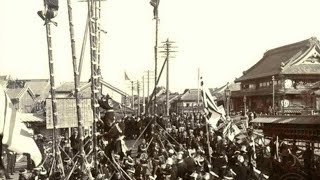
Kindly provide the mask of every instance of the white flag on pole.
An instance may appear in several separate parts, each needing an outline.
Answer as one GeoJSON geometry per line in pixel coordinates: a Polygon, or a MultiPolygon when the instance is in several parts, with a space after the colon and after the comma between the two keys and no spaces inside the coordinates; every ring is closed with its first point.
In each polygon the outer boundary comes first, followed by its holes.
{"type": "Polygon", "coordinates": [[[0,86],[0,135],[3,135],[2,143],[7,145],[9,150],[19,153],[29,153],[31,158],[34,162],[37,167],[42,161],[42,155],[32,136],[29,132],[28,128],[22,123],[20,115],[13,106],[12,102],[8,96],[5,92],[2,86],[0,86]]]}

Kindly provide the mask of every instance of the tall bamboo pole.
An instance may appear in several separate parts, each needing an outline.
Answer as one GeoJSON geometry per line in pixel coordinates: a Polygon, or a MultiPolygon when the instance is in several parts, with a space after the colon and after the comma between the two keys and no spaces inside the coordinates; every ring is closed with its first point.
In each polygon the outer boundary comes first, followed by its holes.
{"type": "MultiPolygon", "coordinates": [[[[56,129],[57,123],[57,118],[58,120],[57,114],[56,95],[55,91],[56,87],[55,86],[54,67],[53,55],[52,44],[51,25],[51,22],[46,22],[46,35],[47,39],[48,57],[49,64],[50,84],[51,100],[52,110],[53,130],[53,143],[54,161],[55,165],[54,167],[54,171],[61,171],[64,177],[64,171],[62,163],[61,156],[58,144],[57,135],[57,127],[56,129]]],[[[44,0],[44,6],[46,6],[46,1],[44,0]]]]}
{"type": "Polygon", "coordinates": [[[80,83],[82,69],[83,61],[84,56],[87,42],[88,37],[87,39],[89,28],[89,24],[90,18],[88,14],[85,28],[84,36],[83,38],[81,51],[79,63],[79,67],[78,69],[79,73],[78,77],[79,75],[79,81],[80,83]]]}
{"type": "Polygon", "coordinates": [[[79,145],[80,149],[80,166],[83,167],[83,163],[85,159],[85,154],[83,142],[84,138],[83,134],[83,120],[81,116],[81,109],[80,105],[81,103],[79,91],[80,90],[79,83],[79,72],[77,66],[77,61],[75,44],[74,31],[73,19],[72,12],[72,7],[71,0],[67,0],[68,6],[69,27],[71,44],[72,58],[73,67],[74,75],[75,98],[76,102],[76,108],[78,124],[78,131],[80,139],[79,145]]]}
{"type": "Polygon", "coordinates": [[[155,18],[156,22],[155,39],[154,54],[155,58],[154,56],[155,62],[155,80],[154,78],[155,84],[154,88],[155,92],[154,102],[153,106],[154,110],[154,115],[158,112],[156,111],[157,103],[156,105],[157,101],[156,95],[157,85],[157,62],[158,54],[157,56],[158,52],[158,35],[159,21],[158,14],[155,18]]]}
{"type": "Polygon", "coordinates": [[[97,151],[97,147],[96,124],[98,121],[100,117],[98,100],[98,94],[100,93],[98,84],[97,83],[99,80],[99,74],[97,71],[98,62],[97,57],[97,36],[96,29],[97,31],[96,24],[95,1],[93,0],[88,0],[88,12],[90,19],[89,23],[90,41],[90,45],[91,67],[91,89],[92,97],[91,101],[93,113],[93,123],[92,127],[93,133],[93,157],[95,173],[96,175],[98,172],[97,151]]]}

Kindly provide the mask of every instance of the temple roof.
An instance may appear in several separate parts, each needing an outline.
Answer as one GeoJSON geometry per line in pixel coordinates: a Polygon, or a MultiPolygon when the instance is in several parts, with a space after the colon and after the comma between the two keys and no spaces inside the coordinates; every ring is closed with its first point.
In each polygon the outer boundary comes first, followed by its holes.
{"type": "Polygon", "coordinates": [[[260,61],[259,61],[249,69],[245,71],[243,76],[235,80],[235,82],[239,82],[254,79],[268,77],[275,75],[282,74],[320,74],[319,67],[320,69],[320,58],[319,54],[320,50],[320,46],[319,41],[314,37],[310,38],[302,41],[272,49],[266,52],[260,61]]]}

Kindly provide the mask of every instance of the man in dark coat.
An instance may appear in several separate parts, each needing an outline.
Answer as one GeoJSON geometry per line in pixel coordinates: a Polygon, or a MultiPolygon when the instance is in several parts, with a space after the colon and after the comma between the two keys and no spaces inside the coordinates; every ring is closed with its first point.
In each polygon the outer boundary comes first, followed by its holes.
{"type": "Polygon", "coordinates": [[[178,161],[176,167],[177,165],[177,178],[180,178],[185,179],[185,178],[187,174],[187,166],[183,158],[183,157],[182,153],[178,153],[177,159],[178,161]]]}
{"type": "Polygon", "coordinates": [[[244,157],[242,155],[238,155],[237,158],[237,162],[236,162],[234,167],[233,169],[236,174],[235,177],[235,179],[240,180],[244,180],[248,179],[248,169],[244,164],[244,157]]]}
{"type": "Polygon", "coordinates": [[[78,153],[80,149],[79,150],[80,142],[80,138],[78,134],[78,130],[75,128],[73,133],[70,138],[71,146],[73,154],[73,156],[77,155],[77,153],[78,153]]]}

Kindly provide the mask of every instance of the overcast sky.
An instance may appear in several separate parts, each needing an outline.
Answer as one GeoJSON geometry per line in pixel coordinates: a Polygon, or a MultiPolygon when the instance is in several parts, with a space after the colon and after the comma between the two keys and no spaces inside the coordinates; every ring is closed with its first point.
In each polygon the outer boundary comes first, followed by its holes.
{"type": "MultiPolygon", "coordinates": [[[[161,0],[159,10],[160,21],[159,30],[159,42],[164,41],[168,38],[176,42],[177,50],[176,57],[170,61],[170,84],[171,90],[181,92],[186,88],[197,88],[197,69],[200,68],[201,75],[205,77],[207,86],[212,87],[222,86],[228,81],[232,81],[257,62],[266,50],[287,44],[307,39],[313,36],[320,38],[320,2],[315,0],[296,1],[292,0],[225,0],[221,1],[213,0],[161,0]]],[[[154,54],[153,49],[155,38],[155,24],[149,0],[108,0],[103,2],[101,24],[103,29],[109,33],[101,35],[101,48],[102,74],[104,79],[121,89],[128,91],[128,85],[124,80],[124,70],[132,80],[140,79],[146,70],[154,70],[154,54]]],[[[22,79],[29,78],[49,78],[47,47],[45,27],[36,12],[43,8],[43,0],[4,0],[0,8],[0,16],[2,24],[0,30],[0,74],[9,74],[16,78],[22,79]]],[[[54,20],[58,22],[58,27],[52,26],[56,82],[73,81],[73,74],[66,0],[60,0],[59,16],[54,20]]],[[[87,3],[72,0],[77,48],[77,58],[79,58],[87,13],[87,3]]],[[[82,80],[88,81],[90,75],[89,48],[87,48],[85,61],[83,68],[82,80]]],[[[160,68],[164,58],[160,54],[158,63],[160,68]]],[[[163,75],[160,85],[165,85],[163,75]]]]}

